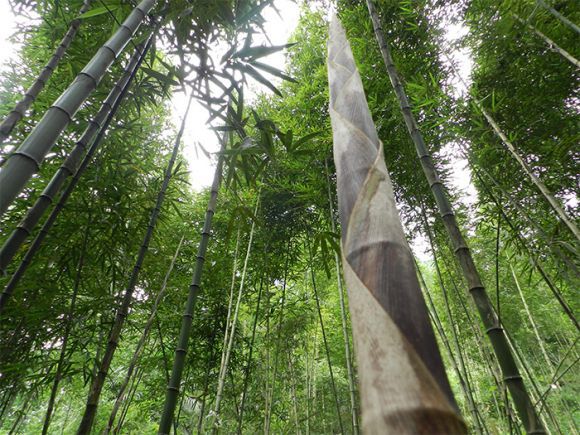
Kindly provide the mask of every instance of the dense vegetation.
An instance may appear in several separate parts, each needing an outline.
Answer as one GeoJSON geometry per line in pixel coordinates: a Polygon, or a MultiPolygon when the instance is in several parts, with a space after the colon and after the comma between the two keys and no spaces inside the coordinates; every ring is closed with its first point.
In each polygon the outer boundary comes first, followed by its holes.
{"type": "MultiPolygon", "coordinates": [[[[0,217],[0,287],[0,433],[86,433],[91,432],[156,433],[162,420],[177,433],[357,433],[362,425],[356,363],[343,278],[336,170],[333,155],[326,56],[330,7],[335,8],[347,33],[384,152],[402,223],[415,256],[423,294],[457,406],[471,433],[525,433],[485,329],[479,317],[407,128],[375,37],[367,6],[364,1],[303,2],[299,24],[288,46],[268,47],[254,41],[264,28],[263,10],[277,6],[275,0],[176,1],[155,3],[92,94],[87,99],[13,202],[0,194],[3,213],[0,217]],[[181,91],[203,104],[223,150],[210,156],[217,168],[213,187],[197,192],[190,188],[188,166],[179,148],[184,127],[170,122],[170,98],[181,91]],[[79,167],[61,170],[63,181],[52,199],[40,194],[86,130],[96,133],[81,148],[95,154],[79,167]],[[46,210],[37,226],[19,222],[39,200],[46,210]],[[268,55],[285,49],[288,56],[284,72],[269,64],[268,55]],[[101,105],[117,84],[117,104],[101,105]],[[264,90],[248,104],[249,87],[264,90]],[[164,412],[171,400],[176,399],[174,414],[164,412]],[[97,113],[104,110],[100,125],[93,123],[97,113]],[[182,314],[189,293],[190,311],[182,314]],[[54,223],[44,223],[53,209],[54,223]],[[102,360],[109,353],[110,369],[102,360]]],[[[416,119],[441,177],[537,414],[548,433],[578,433],[578,269],[578,193],[579,39],[580,5],[575,1],[489,0],[375,0],[382,27],[416,119]],[[472,75],[463,82],[449,59],[459,49],[472,53],[472,75]],[[468,199],[452,182],[458,172],[471,177],[475,193],[468,199]],[[446,29],[457,22],[465,26],[465,35],[450,42],[446,29]]],[[[15,13],[40,17],[18,31],[22,50],[0,79],[0,115],[7,116],[41,72],[81,12],[78,31],[45,86],[13,130],[1,128],[0,173],[19,163],[18,147],[29,135],[58,98],[139,3],[130,1],[9,0],[15,13]]]]}

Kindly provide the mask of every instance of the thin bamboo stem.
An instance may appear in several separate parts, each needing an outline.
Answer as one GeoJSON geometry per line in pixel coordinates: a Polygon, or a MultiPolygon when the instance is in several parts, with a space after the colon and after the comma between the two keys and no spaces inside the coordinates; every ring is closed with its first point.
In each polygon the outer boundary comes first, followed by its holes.
{"type": "Polygon", "coordinates": [[[228,368],[234,341],[236,328],[245,282],[247,270],[253,244],[253,240],[255,232],[256,222],[255,215],[256,217],[259,205],[259,192],[256,202],[254,213],[254,217],[252,221],[247,248],[242,271],[240,279],[240,283],[233,317],[231,323],[231,331],[229,335],[229,340],[223,365],[223,369],[221,376],[218,380],[218,385],[216,395],[216,400],[213,411],[214,417],[214,422],[211,433],[216,434],[219,427],[219,416],[221,403],[225,382],[225,378],[228,368]]]}
{"type": "Polygon", "coordinates": [[[330,352],[324,324],[318,292],[313,265],[313,259],[310,245],[308,243],[308,249],[310,260],[310,271],[313,293],[316,304],[317,311],[323,340],[331,384],[338,420],[341,435],[345,433],[341,415],[341,411],[332,364],[330,356],[330,352]]]}
{"type": "Polygon", "coordinates": [[[552,14],[556,18],[575,32],[580,35],[580,28],[574,23],[548,4],[543,0],[536,0],[536,3],[544,8],[552,14]]]}
{"type": "MultiPolygon", "coordinates": [[[[238,420],[238,426],[237,431],[238,435],[242,435],[243,423],[243,417],[248,388],[251,369],[252,358],[257,328],[260,304],[262,296],[263,284],[264,279],[262,275],[259,287],[257,300],[252,329],[252,334],[250,342],[250,347],[245,369],[244,375],[242,395],[240,405],[240,410],[238,420]]],[[[270,291],[267,287],[266,292],[270,291]]]]}
{"type": "MultiPolygon", "coordinates": [[[[344,344],[345,352],[345,356],[349,386],[349,391],[351,410],[352,427],[353,435],[357,435],[359,433],[357,409],[356,407],[355,390],[354,371],[352,366],[352,362],[350,346],[350,336],[347,323],[344,293],[341,276],[340,263],[340,257],[335,250],[334,254],[337,282],[337,287],[341,312],[341,320],[344,344]]],[[[334,210],[332,196],[330,186],[330,180],[328,168],[328,161],[325,160],[325,166],[327,182],[327,193],[328,197],[331,232],[336,233],[336,227],[334,219],[334,210]]]]}
{"type": "Polygon", "coordinates": [[[530,23],[524,20],[516,14],[512,13],[511,15],[518,21],[522,24],[526,26],[535,33],[538,37],[542,39],[549,48],[550,49],[559,54],[571,63],[577,68],[580,68],[580,61],[567,51],[558,45],[552,40],[530,23]]]}
{"type": "Polygon", "coordinates": [[[81,247],[79,259],[77,265],[70,305],[66,318],[66,324],[63,336],[60,354],[56,369],[49,399],[43,423],[42,435],[46,435],[48,432],[60,381],[61,381],[63,368],[65,361],[69,338],[73,327],[73,321],[76,305],[77,298],[80,287],[81,276],[84,264],[92,219],[90,212],[81,247]]]}

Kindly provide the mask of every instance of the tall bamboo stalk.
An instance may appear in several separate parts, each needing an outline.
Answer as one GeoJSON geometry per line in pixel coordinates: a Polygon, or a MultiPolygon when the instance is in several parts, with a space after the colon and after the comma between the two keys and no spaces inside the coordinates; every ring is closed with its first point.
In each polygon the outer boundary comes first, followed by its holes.
{"type": "MultiPolygon", "coordinates": [[[[346,364],[349,386],[349,394],[351,410],[352,430],[354,435],[358,435],[359,431],[358,424],[358,418],[356,405],[354,373],[351,356],[349,332],[347,325],[346,311],[340,266],[340,258],[336,250],[334,253],[336,273],[337,283],[341,313],[341,323],[344,343],[346,364]]],[[[336,233],[336,226],[334,220],[334,211],[328,167],[328,162],[325,160],[325,165],[327,181],[327,191],[329,206],[331,232],[336,233]]]]}
{"type": "Polygon", "coordinates": [[[59,193],[66,180],[77,172],[83,157],[87,152],[107,118],[115,102],[119,97],[124,87],[138,63],[143,51],[143,46],[139,47],[128,63],[121,77],[116,83],[102,104],[98,113],[89,123],[86,129],[66,159],[54,175],[34,204],[27,212],[25,216],[6,240],[0,250],[0,273],[4,273],[6,269],[28,236],[32,234],[33,230],[59,193]]]}
{"type": "Polygon", "coordinates": [[[133,270],[130,277],[108,338],[107,346],[96,376],[93,380],[88,397],[83,417],[78,430],[78,434],[86,434],[90,433],[94,420],[101,392],[120,338],[123,325],[127,317],[133,297],[133,293],[138,281],[141,268],[148,250],[161,209],[169,183],[172,177],[173,167],[178,155],[182,137],[184,132],[193,97],[191,96],[184,114],[180,129],[175,139],[171,156],[167,164],[162,184],[158,194],[155,206],[151,212],[148,225],[141,244],[133,270]]]}
{"type": "Polygon", "coordinates": [[[265,390],[266,401],[266,405],[264,429],[264,434],[269,434],[271,425],[272,408],[277,377],[278,369],[278,363],[281,343],[280,343],[282,327],[284,319],[284,314],[286,299],[286,293],[288,277],[289,261],[289,255],[291,244],[291,238],[288,242],[288,246],[286,253],[282,291],[281,305],[276,334],[273,370],[272,382],[270,384],[270,388],[265,390]]]}
{"type": "MultiPolygon", "coordinates": [[[[175,352],[171,377],[167,389],[163,412],[161,418],[158,433],[162,435],[169,435],[174,413],[178,398],[182,375],[185,364],[185,360],[193,319],[193,313],[198,294],[201,286],[201,279],[207,248],[211,234],[211,228],[223,172],[223,156],[220,154],[213,180],[200,241],[197,254],[195,267],[183,316],[177,347],[175,352]]],[[[224,151],[226,143],[225,135],[222,141],[221,149],[224,151]]]]}
{"type": "Polygon", "coordinates": [[[72,83],[51,106],[44,116],[15,152],[10,155],[5,162],[0,173],[0,217],[6,211],[12,202],[22,190],[30,178],[39,168],[42,162],[60,135],[73,118],[76,112],[97,86],[111,65],[131,39],[155,4],[157,0],[143,0],[133,10],[113,35],[98,51],[72,83]]]}
{"type": "Polygon", "coordinates": [[[34,102],[50,78],[62,59],[76,35],[82,22],[80,16],[90,9],[91,0],[84,0],[77,17],[70,22],[69,28],[48,62],[41,71],[32,84],[26,91],[23,97],[8,114],[0,124],[0,145],[7,139],[18,122],[24,117],[26,112],[34,102]]]}
{"type": "Polygon", "coordinates": [[[149,317],[144,327],[141,335],[128,366],[126,375],[117,395],[117,397],[110,414],[107,426],[103,432],[105,435],[109,434],[113,427],[114,422],[119,409],[125,398],[125,392],[129,384],[138,361],[141,355],[156,317],[158,308],[165,294],[166,288],[182,245],[184,238],[183,236],[179,242],[169,266],[160,289],[153,304],[149,317]]]}
{"type": "Polygon", "coordinates": [[[518,21],[522,24],[526,26],[531,30],[541,39],[542,39],[549,48],[550,49],[559,54],[571,63],[577,68],[580,68],[580,61],[577,59],[570,53],[558,45],[552,40],[530,23],[524,20],[516,14],[512,13],[511,15],[518,21]]]}
{"type": "Polygon", "coordinates": [[[575,32],[580,35],[580,28],[574,23],[548,4],[543,0],[536,0],[536,3],[541,6],[545,9],[556,18],[575,32]]]}
{"type": "Polygon", "coordinates": [[[368,433],[465,433],[465,426],[457,411],[422,295],[411,254],[396,207],[390,177],[385,164],[381,145],[366,102],[362,84],[344,30],[337,18],[331,21],[328,55],[328,66],[330,90],[330,113],[332,122],[342,236],[343,266],[349,299],[352,327],[357,357],[362,416],[362,431],[368,433]]]}
{"type": "Polygon", "coordinates": [[[240,226],[237,231],[236,240],[232,265],[232,270],[227,314],[226,319],[222,349],[218,379],[222,377],[223,368],[226,357],[226,351],[229,340],[229,334],[231,329],[230,325],[230,321],[232,313],[236,280],[236,275],[238,271],[238,256],[241,231],[240,226]]]}
{"type": "Polygon", "coordinates": [[[42,429],[42,435],[46,435],[48,432],[59,385],[62,378],[62,373],[65,361],[69,338],[73,325],[73,321],[78,294],[80,287],[81,276],[84,264],[90,229],[92,222],[90,212],[82,243],[74,281],[72,296],[68,312],[65,320],[66,324],[62,339],[60,354],[56,369],[42,429]]]}
{"type": "Polygon", "coordinates": [[[399,102],[400,108],[410,135],[414,143],[423,171],[431,189],[456,256],[468,284],[469,292],[474,300],[503,372],[504,380],[509,389],[519,415],[528,433],[545,433],[523,381],[501,325],[477,270],[466,241],[461,232],[443,184],[438,175],[435,165],[412,113],[410,104],[392,57],[390,48],[385,38],[378,15],[372,0],[366,0],[375,33],[388,73],[392,85],[399,102]]]}
{"type": "Polygon", "coordinates": [[[61,195],[58,202],[50,214],[25,254],[23,259],[0,295],[0,314],[11,295],[22,277],[31,263],[34,256],[38,251],[60,213],[80,180],[80,178],[90,163],[94,155],[99,148],[108,128],[125,97],[152,43],[152,38],[150,38],[143,52],[139,53],[138,60],[134,67],[129,74],[125,74],[122,79],[122,89],[97,136],[84,157],[78,169],[70,182],[61,195]]]}

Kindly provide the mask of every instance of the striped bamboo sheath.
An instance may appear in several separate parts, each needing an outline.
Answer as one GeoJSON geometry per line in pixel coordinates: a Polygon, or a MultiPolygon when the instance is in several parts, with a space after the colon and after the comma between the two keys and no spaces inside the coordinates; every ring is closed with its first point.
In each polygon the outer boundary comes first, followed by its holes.
{"type": "Polygon", "coordinates": [[[383,150],[368,108],[361,81],[343,28],[335,17],[331,24],[328,48],[328,70],[330,90],[330,113],[332,122],[340,215],[342,227],[343,266],[349,299],[354,341],[359,371],[363,432],[369,434],[465,433],[466,428],[457,410],[431,326],[417,277],[413,258],[407,243],[396,207],[391,181],[384,161],[383,150]]]}

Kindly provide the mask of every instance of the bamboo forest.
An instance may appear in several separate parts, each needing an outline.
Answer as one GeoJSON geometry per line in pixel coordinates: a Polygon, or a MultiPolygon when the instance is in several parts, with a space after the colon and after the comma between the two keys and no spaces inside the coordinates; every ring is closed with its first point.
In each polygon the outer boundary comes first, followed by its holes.
{"type": "Polygon", "coordinates": [[[0,434],[580,434],[579,252],[580,1],[567,0],[0,0],[0,107],[0,434]]]}

